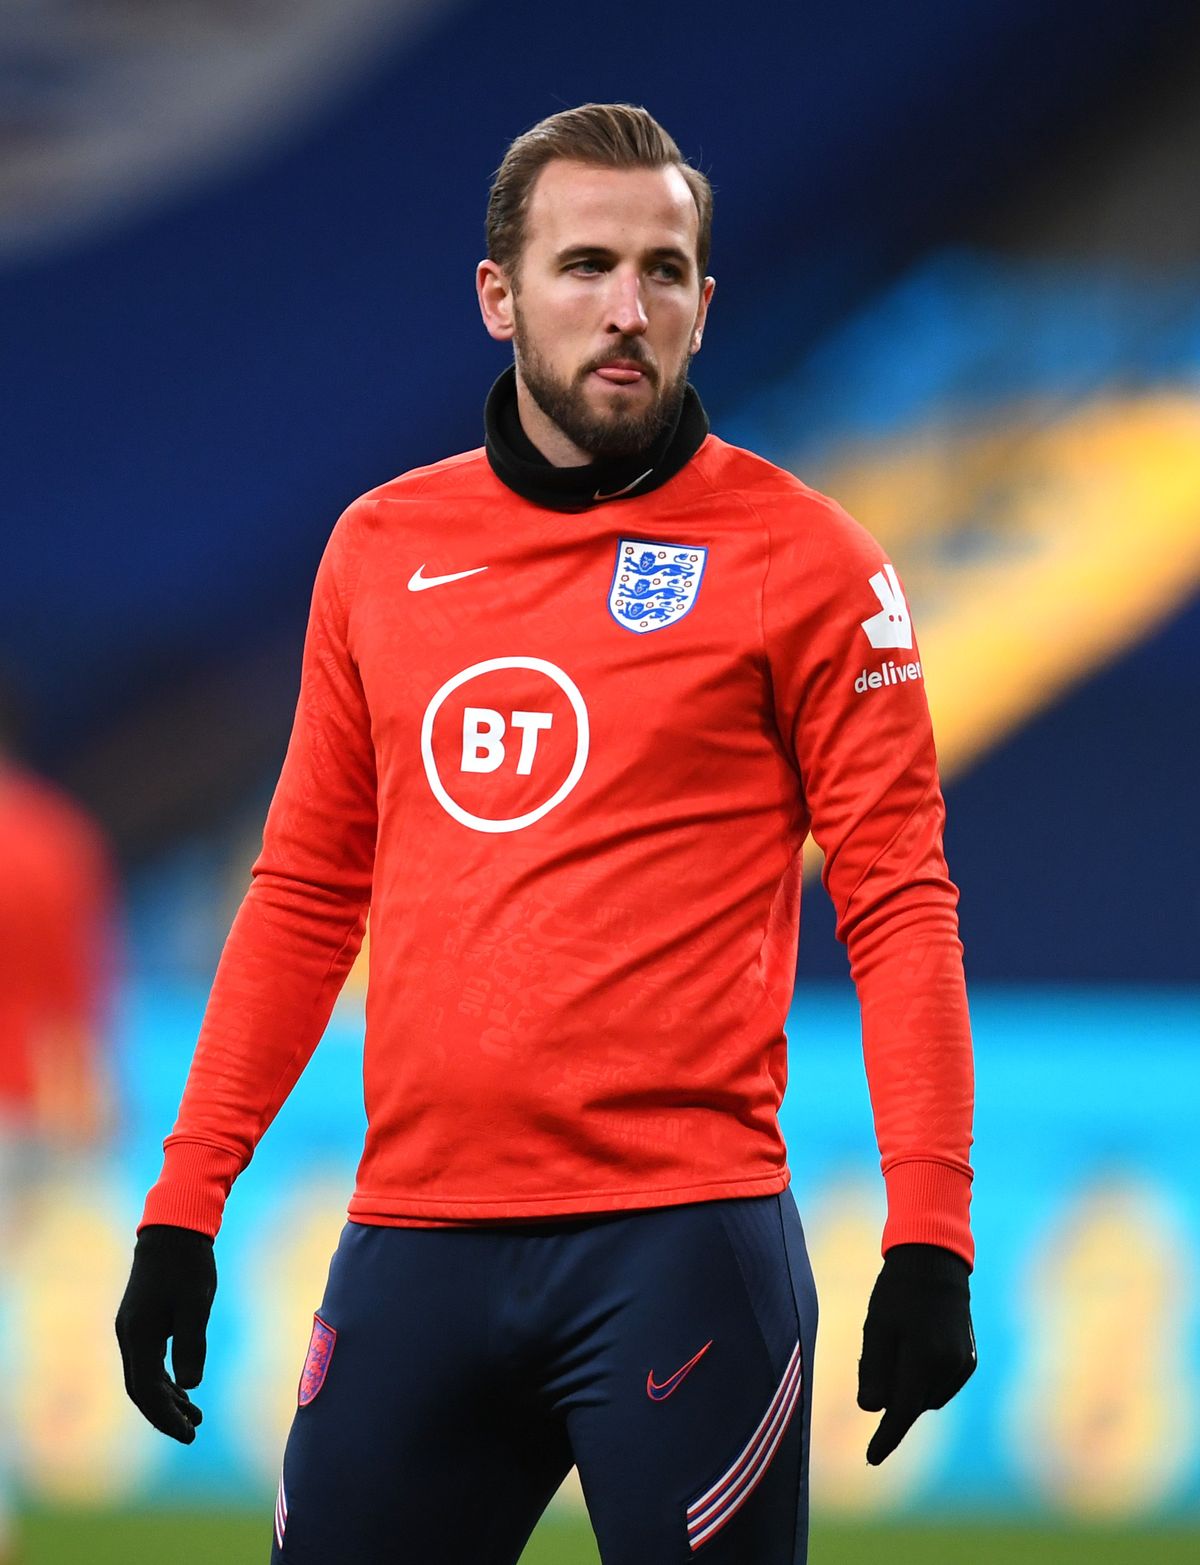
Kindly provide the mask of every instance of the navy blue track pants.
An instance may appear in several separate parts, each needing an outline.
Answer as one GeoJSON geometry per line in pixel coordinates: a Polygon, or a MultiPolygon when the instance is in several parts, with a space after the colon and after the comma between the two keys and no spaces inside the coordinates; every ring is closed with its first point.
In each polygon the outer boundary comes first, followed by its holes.
{"type": "Polygon", "coordinates": [[[515,1565],[540,1516],[574,1462],[604,1565],[804,1565],[807,1551],[808,1436],[817,1305],[801,1224],[789,1191],[780,1195],[552,1221],[437,1230],[347,1224],[333,1261],[303,1374],[276,1506],[273,1560],[278,1565],[515,1565]]]}

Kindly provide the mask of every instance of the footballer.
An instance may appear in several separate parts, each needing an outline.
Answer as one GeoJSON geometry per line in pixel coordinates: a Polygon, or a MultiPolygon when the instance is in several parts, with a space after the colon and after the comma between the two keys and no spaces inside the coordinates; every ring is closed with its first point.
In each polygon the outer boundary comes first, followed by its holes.
{"type": "Polygon", "coordinates": [[[866,1460],[882,1462],[920,1414],[953,1397],[976,1365],[969,1310],[972,1054],[954,888],[942,852],[944,813],[918,647],[900,579],[881,547],[831,499],[714,433],[688,374],[712,305],[710,184],[644,108],[590,104],[552,115],[512,142],[492,183],[477,294],[485,330],[514,355],[486,398],[484,446],[403,474],[357,499],[336,523],[316,576],[294,726],[250,884],[223,952],[160,1178],[148,1195],[117,1328],[129,1395],[156,1428],[191,1442],[215,1275],[213,1244],[230,1189],[313,1052],[372,915],[364,1069],[368,1131],[344,1230],[313,1325],[276,1501],[271,1559],[285,1565],[371,1565],[402,1558],[452,1565],[513,1565],[566,1472],[576,1465],[604,1565],[800,1565],[807,1557],[809,1426],[818,1306],[777,1117],[788,1075],[784,1024],[793,992],[805,838],[817,840],[861,1007],[863,1045],[887,1200],[882,1269],[867,1308],[858,1401],[882,1415],[866,1460]]]}

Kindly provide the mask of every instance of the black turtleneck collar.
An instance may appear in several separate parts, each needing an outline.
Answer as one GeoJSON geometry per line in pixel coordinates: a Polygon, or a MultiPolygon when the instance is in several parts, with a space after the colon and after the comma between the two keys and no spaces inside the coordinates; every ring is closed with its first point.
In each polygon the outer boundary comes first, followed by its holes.
{"type": "Polygon", "coordinates": [[[485,405],[486,455],[495,475],[510,489],[538,505],[564,512],[580,511],[606,501],[639,497],[658,488],[678,473],[695,454],[710,430],[707,415],[693,386],[687,385],[677,418],[645,450],[620,458],[602,458],[583,466],[557,467],[551,464],[528,438],[518,416],[515,368],[511,366],[494,383],[485,405]]]}

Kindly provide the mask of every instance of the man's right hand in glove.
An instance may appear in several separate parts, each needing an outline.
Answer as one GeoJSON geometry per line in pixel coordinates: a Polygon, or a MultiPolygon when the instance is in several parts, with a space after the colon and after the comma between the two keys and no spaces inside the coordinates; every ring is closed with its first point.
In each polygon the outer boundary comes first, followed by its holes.
{"type": "Polygon", "coordinates": [[[204,1234],[177,1226],[149,1225],[138,1234],[131,1273],[116,1319],[116,1334],[121,1349],[126,1392],[153,1427],[187,1445],[192,1442],[203,1412],[185,1394],[201,1382],[206,1350],[206,1328],[217,1284],[212,1238],[204,1234]],[[173,1380],[166,1374],[165,1357],[168,1336],[172,1339],[173,1380]]]}

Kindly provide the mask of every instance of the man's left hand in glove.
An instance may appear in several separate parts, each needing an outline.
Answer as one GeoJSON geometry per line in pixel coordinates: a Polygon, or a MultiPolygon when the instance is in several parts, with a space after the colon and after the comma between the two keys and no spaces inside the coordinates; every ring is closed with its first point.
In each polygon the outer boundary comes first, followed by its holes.
{"type": "Polygon", "coordinates": [[[868,1305],[859,1370],[858,1405],[864,1410],[885,1413],[867,1448],[867,1463],[877,1466],[893,1451],[923,1411],[940,1408],[956,1394],[975,1370],[977,1358],[969,1305],[969,1266],[958,1254],[938,1245],[898,1244],[888,1250],[868,1305]]]}

